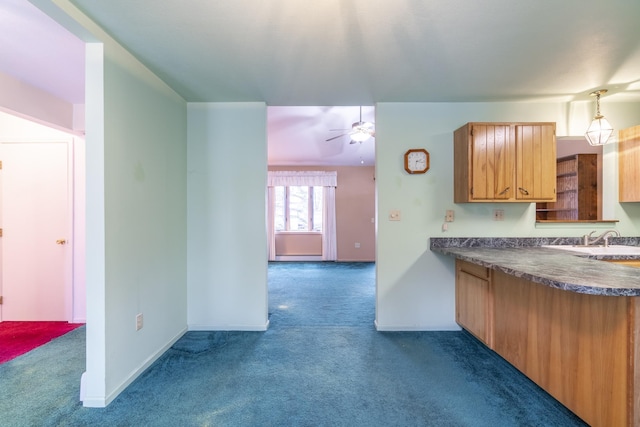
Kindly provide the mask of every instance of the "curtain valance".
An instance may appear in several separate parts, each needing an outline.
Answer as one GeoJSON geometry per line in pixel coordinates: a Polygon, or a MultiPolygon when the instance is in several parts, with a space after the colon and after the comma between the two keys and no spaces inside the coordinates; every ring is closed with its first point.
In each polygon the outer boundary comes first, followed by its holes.
{"type": "Polygon", "coordinates": [[[280,186],[312,186],[333,187],[337,186],[337,171],[269,171],[267,184],[269,187],[280,186]]]}

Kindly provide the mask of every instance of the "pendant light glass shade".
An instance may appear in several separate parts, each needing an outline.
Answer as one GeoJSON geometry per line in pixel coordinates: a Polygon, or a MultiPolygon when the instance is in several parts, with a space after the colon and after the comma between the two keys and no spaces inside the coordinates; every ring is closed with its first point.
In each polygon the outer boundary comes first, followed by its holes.
{"type": "Polygon", "coordinates": [[[602,116],[596,116],[593,120],[586,133],[586,137],[590,145],[594,146],[599,145],[603,145],[607,143],[612,134],[614,129],[607,120],[607,119],[602,116]]]}
{"type": "Polygon", "coordinates": [[[613,133],[614,129],[604,116],[600,112],[600,97],[602,93],[606,93],[607,89],[603,89],[591,93],[592,96],[596,96],[596,114],[585,135],[590,145],[594,146],[603,145],[607,143],[613,133]]]}

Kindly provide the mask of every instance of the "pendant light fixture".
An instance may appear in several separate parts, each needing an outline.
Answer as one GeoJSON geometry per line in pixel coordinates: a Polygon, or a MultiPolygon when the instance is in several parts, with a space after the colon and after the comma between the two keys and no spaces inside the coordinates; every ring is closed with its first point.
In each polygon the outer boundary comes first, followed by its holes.
{"type": "Polygon", "coordinates": [[[612,135],[614,129],[607,120],[600,112],[600,96],[608,91],[606,89],[602,89],[593,92],[589,95],[596,96],[596,114],[585,135],[590,145],[595,146],[606,144],[612,135]]]}

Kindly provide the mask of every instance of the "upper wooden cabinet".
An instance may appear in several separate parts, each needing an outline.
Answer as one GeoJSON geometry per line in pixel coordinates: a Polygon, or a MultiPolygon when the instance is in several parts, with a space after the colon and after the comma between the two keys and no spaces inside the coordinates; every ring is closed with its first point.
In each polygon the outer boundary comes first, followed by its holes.
{"type": "Polygon", "coordinates": [[[475,202],[523,202],[554,201],[556,196],[555,192],[556,180],[556,152],[555,123],[476,123],[466,124],[454,132],[454,203],[475,202]]]}
{"type": "Polygon", "coordinates": [[[619,167],[619,202],[640,202],[640,125],[619,131],[618,155],[619,167]]]}

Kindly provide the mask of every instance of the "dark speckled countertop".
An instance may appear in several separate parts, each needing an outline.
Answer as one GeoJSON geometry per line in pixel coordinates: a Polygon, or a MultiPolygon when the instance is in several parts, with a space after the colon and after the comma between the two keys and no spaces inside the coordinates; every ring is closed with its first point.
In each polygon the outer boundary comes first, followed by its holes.
{"type": "MultiPolygon", "coordinates": [[[[571,244],[580,244],[579,238],[430,238],[430,246],[432,251],[451,256],[539,283],[559,289],[591,295],[622,296],[640,296],[640,268],[601,261],[605,259],[639,259],[631,255],[610,257],[587,255],[540,247],[544,245],[571,244]]],[[[610,244],[640,246],[640,238],[632,237],[611,238],[610,244]]]]}

